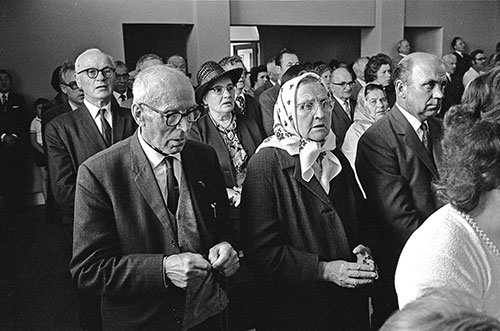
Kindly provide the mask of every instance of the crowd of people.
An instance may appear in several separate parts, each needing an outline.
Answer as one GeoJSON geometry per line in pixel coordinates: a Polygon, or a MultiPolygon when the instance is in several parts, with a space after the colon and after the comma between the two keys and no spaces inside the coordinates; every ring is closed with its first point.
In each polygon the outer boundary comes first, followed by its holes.
{"type": "Polygon", "coordinates": [[[85,330],[375,330],[428,330],[483,325],[499,330],[500,306],[500,124],[500,54],[489,56],[479,49],[467,54],[464,40],[457,36],[450,44],[454,52],[441,57],[412,50],[408,39],[398,42],[398,59],[381,53],[348,63],[301,62],[299,54],[286,47],[265,64],[248,69],[239,55],[203,62],[191,82],[185,59],[176,53],[165,60],[155,54],[144,54],[132,70],[99,49],[91,48],[59,66],[51,79],[58,94],[54,99],[37,98],[34,105],[35,116],[30,116],[23,97],[11,91],[11,75],[0,69],[0,187],[8,214],[21,210],[23,173],[31,153],[45,185],[42,189],[47,202],[47,221],[60,223],[64,230],[71,275],[78,292],[79,325],[85,330]]]}

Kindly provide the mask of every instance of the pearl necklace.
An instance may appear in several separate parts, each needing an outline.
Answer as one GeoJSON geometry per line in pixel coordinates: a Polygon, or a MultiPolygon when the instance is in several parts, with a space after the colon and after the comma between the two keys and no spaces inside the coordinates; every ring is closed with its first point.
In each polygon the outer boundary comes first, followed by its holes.
{"type": "Polygon", "coordinates": [[[473,228],[473,229],[476,233],[487,245],[496,256],[500,257],[500,251],[497,247],[483,231],[477,224],[473,219],[472,217],[467,214],[462,212],[455,209],[453,210],[468,222],[467,223],[473,228]]]}

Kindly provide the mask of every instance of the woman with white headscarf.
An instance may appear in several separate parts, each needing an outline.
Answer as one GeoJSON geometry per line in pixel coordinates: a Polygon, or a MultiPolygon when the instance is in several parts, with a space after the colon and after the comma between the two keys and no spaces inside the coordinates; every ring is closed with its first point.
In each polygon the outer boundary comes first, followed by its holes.
{"type": "MultiPolygon", "coordinates": [[[[356,174],[355,164],[357,145],[362,134],[373,124],[383,117],[387,112],[389,108],[389,105],[383,86],[375,83],[368,83],[364,89],[359,93],[364,93],[365,106],[358,109],[360,110],[354,114],[354,121],[347,131],[342,146],[342,151],[349,161],[353,170],[356,174]]],[[[359,181],[356,175],[356,178],[359,184],[359,181]]]]}
{"type": "Polygon", "coordinates": [[[330,128],[333,103],[326,87],[316,73],[305,73],[286,82],[281,88],[274,112],[274,135],[266,139],[250,161],[242,195],[241,214],[241,223],[249,265],[259,279],[262,291],[258,330],[368,330],[368,305],[364,286],[372,283],[377,276],[375,264],[366,247],[357,245],[363,209],[360,205],[362,198],[347,159],[336,147],[335,136],[330,128]]]}

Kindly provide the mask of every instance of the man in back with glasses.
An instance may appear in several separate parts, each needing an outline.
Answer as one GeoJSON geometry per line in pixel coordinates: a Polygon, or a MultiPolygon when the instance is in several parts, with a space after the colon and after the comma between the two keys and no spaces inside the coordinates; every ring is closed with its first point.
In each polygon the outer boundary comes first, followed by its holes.
{"type": "MultiPolygon", "coordinates": [[[[84,101],[76,110],[61,115],[49,122],[45,128],[45,135],[51,187],[57,204],[62,210],[63,216],[63,225],[67,234],[71,238],[73,231],[73,215],[75,195],[76,177],[79,165],[91,156],[134,133],[136,126],[129,110],[122,108],[111,102],[114,83],[115,67],[113,60],[110,56],[97,49],[89,49],[80,54],[75,62],[75,79],[77,86],[84,91],[84,101]]],[[[100,314],[97,297],[83,293],[79,293],[80,326],[87,330],[101,330],[100,314]]]]}
{"type": "Polygon", "coordinates": [[[131,112],[139,128],[133,136],[90,158],[79,169],[76,188],[74,245],[71,272],[74,280],[80,288],[88,290],[102,297],[101,306],[104,330],[220,330],[226,323],[227,296],[224,289],[227,285],[226,277],[232,276],[239,268],[238,257],[228,238],[233,233],[228,226],[228,202],[223,177],[215,150],[211,146],[187,139],[187,133],[202,114],[195,102],[194,91],[188,78],[178,70],[161,64],[142,70],[137,76],[133,85],[134,100],[131,112]]]}
{"type": "Polygon", "coordinates": [[[356,101],[351,98],[352,94],[352,88],[354,85],[353,78],[350,72],[344,68],[337,68],[332,72],[331,81],[331,88],[334,98],[334,107],[332,113],[332,131],[335,133],[337,146],[341,147],[345,137],[346,132],[353,122],[354,112],[356,101]]]}

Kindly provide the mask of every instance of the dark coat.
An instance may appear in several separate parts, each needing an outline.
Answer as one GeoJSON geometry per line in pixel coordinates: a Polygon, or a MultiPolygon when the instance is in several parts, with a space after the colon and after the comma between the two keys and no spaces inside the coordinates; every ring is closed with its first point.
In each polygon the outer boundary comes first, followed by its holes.
{"type": "Polygon", "coordinates": [[[464,75],[469,69],[472,65],[472,58],[469,54],[465,53],[464,52],[462,57],[460,54],[455,51],[453,53],[456,57],[457,60],[455,72],[452,77],[452,79],[461,82],[464,75]]]}
{"type": "Polygon", "coordinates": [[[447,84],[444,90],[444,96],[442,100],[442,104],[441,109],[437,117],[439,118],[443,118],[445,113],[448,111],[451,106],[461,103],[461,99],[463,91],[463,86],[462,81],[456,81],[452,79],[450,80],[447,75],[447,84]]]}
{"type": "Polygon", "coordinates": [[[254,97],[257,102],[259,102],[259,98],[262,93],[266,90],[274,86],[269,80],[265,80],[267,81],[261,87],[257,88],[254,92],[254,97]]]}
{"type": "Polygon", "coordinates": [[[262,93],[259,98],[259,102],[262,114],[262,121],[264,129],[266,135],[269,136],[274,134],[273,128],[274,124],[274,106],[277,100],[280,90],[279,84],[277,84],[262,93]]]}
{"type": "Polygon", "coordinates": [[[380,264],[386,264],[395,267],[401,251],[408,238],[440,205],[431,184],[432,180],[438,178],[436,163],[440,161],[442,130],[440,122],[432,117],[427,120],[432,144],[432,157],[427,151],[414,130],[399,109],[395,105],[388,114],[369,128],[361,137],[358,144],[356,163],[356,170],[367,197],[368,207],[371,212],[371,220],[376,231],[369,231],[364,233],[373,235],[365,240],[372,245],[375,260],[380,264]]]}
{"type": "MultiPolygon", "coordinates": [[[[87,159],[98,152],[107,148],[105,141],[86,106],[82,104],[77,110],[60,115],[49,122],[45,129],[45,140],[47,147],[47,154],[52,191],[56,201],[63,211],[64,215],[63,223],[71,223],[73,219],[74,199],[77,169],[87,159]]],[[[132,135],[137,126],[128,109],[121,108],[112,103],[111,110],[113,114],[112,136],[113,142],[117,142],[132,135]]]]}
{"type": "Polygon", "coordinates": [[[332,116],[331,120],[332,122],[331,127],[336,137],[336,146],[341,147],[345,137],[345,135],[349,127],[352,125],[354,116],[354,110],[356,106],[356,101],[352,99],[349,100],[350,104],[351,114],[351,120],[347,115],[341,104],[340,104],[336,98],[332,98],[334,99],[334,107],[332,111],[332,116]]]}
{"type": "Polygon", "coordinates": [[[264,130],[262,122],[262,116],[259,104],[258,103],[255,98],[245,93],[244,95],[245,101],[245,110],[244,114],[235,102],[235,112],[243,117],[247,117],[255,121],[262,135],[264,135],[264,130]]]}
{"type": "MultiPolygon", "coordinates": [[[[236,185],[236,171],[232,163],[228,148],[226,146],[219,132],[210,118],[208,114],[201,117],[192,127],[188,135],[190,139],[199,141],[210,145],[216,150],[220,165],[223,173],[226,186],[231,188],[236,185]]],[[[249,159],[253,155],[256,149],[263,140],[259,129],[255,121],[247,117],[236,114],[237,128],[240,141],[248,155],[249,159]]]]}
{"type": "Polygon", "coordinates": [[[245,246],[245,255],[253,272],[258,276],[263,292],[262,314],[259,318],[265,329],[312,330],[363,330],[367,323],[366,300],[359,291],[346,289],[317,279],[319,261],[346,260],[355,261],[354,256],[350,252],[358,243],[358,222],[362,219],[361,195],[348,161],[338,148],[334,152],[341,162],[343,171],[331,181],[331,189],[328,196],[314,176],[310,182],[303,181],[298,156],[290,156],[286,151],[276,148],[263,148],[251,159],[242,195],[241,214],[241,221],[245,246]],[[345,254],[339,254],[335,247],[340,244],[331,240],[335,233],[342,230],[346,233],[348,247],[345,254]],[[337,227],[335,220],[338,216],[341,221],[341,228],[337,227]]]}
{"type": "MultiPolygon", "coordinates": [[[[181,330],[186,292],[171,284],[165,288],[163,266],[163,257],[181,253],[175,229],[169,220],[168,211],[148,159],[141,147],[136,134],[89,159],[79,168],[76,192],[73,257],[71,263],[71,274],[79,288],[101,296],[101,307],[104,330],[181,330]]],[[[188,140],[181,154],[183,169],[191,196],[203,247],[208,248],[225,239],[228,203],[220,169],[215,151],[207,145],[188,140]]]]}

